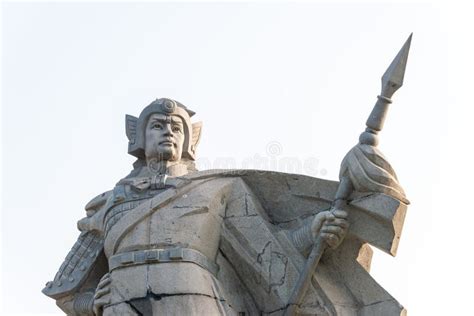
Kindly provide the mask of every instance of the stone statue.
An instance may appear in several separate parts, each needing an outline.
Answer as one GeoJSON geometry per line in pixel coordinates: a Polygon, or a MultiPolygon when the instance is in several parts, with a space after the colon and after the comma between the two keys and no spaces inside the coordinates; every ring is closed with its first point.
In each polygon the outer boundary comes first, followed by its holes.
{"type": "Polygon", "coordinates": [[[201,124],[190,122],[194,112],[172,99],[158,99],[146,107],[138,118],[126,115],[126,132],[129,142],[128,152],[137,158],[132,171],[111,190],[97,196],[86,205],[86,217],[78,221],[79,237],[52,282],[48,282],[43,292],[55,300],[60,308],[69,315],[399,315],[404,313],[403,307],[371,278],[369,272],[372,251],[369,244],[395,256],[408,202],[391,166],[377,148],[377,133],[381,130],[391,95],[402,85],[411,36],[382,78],[383,89],[358,143],[347,155],[341,165],[340,182],[330,181],[299,175],[251,170],[221,170],[197,171],[194,164],[197,146],[201,135],[201,124]]]}

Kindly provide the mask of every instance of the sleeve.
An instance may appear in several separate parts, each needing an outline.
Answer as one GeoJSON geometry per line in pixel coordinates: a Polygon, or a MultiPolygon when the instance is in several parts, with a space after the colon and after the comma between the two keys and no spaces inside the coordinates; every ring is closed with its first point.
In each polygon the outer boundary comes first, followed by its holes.
{"type": "Polygon", "coordinates": [[[53,281],[48,282],[43,290],[44,294],[56,300],[59,307],[68,315],[82,315],[87,313],[90,303],[86,301],[91,299],[101,276],[108,271],[107,261],[103,252],[103,238],[94,232],[84,232],[79,235],[78,239],[66,257],[55,276],[53,281]]]}
{"type": "MultiPolygon", "coordinates": [[[[255,194],[244,181],[236,181],[234,186],[232,195],[226,207],[226,216],[223,223],[220,249],[229,266],[233,268],[241,283],[255,303],[258,310],[264,313],[272,313],[278,310],[283,310],[287,303],[288,297],[295,285],[301,269],[305,262],[305,258],[295,246],[289,229],[282,227],[269,217],[266,210],[267,205],[262,203],[262,197],[255,194]]],[[[308,314],[325,315],[328,304],[317,288],[311,287],[308,292],[308,297],[305,303],[305,310],[308,314]]],[[[297,230],[295,236],[302,247],[308,242],[306,235],[309,231],[309,227],[302,226],[300,231],[297,230]]],[[[223,270],[219,278],[224,286],[228,281],[223,270]]]]}
{"type": "Polygon", "coordinates": [[[291,239],[294,245],[299,252],[305,255],[307,254],[310,248],[314,243],[314,240],[311,231],[311,222],[309,221],[301,227],[291,232],[290,233],[291,239]]]}
{"type": "Polygon", "coordinates": [[[106,207],[107,201],[111,195],[109,191],[98,196],[89,202],[86,206],[87,217],[78,222],[78,227],[81,232],[77,240],[65,258],[54,278],[53,281],[48,282],[42,292],[46,295],[56,300],[56,304],[68,315],[93,315],[92,309],[93,297],[95,290],[100,279],[104,274],[108,272],[108,264],[103,249],[103,237],[99,230],[95,229],[84,224],[90,222],[93,217],[106,207]]]}

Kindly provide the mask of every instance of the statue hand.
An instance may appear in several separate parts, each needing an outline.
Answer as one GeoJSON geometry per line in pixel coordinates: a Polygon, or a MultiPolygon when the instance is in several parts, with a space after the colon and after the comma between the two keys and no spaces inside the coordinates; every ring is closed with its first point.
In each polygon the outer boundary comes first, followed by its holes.
{"type": "Polygon", "coordinates": [[[93,310],[95,315],[102,315],[103,306],[109,304],[110,302],[110,288],[109,286],[111,282],[110,275],[111,274],[107,273],[101,279],[97,287],[95,292],[94,299],[93,310]]]}
{"type": "Polygon", "coordinates": [[[312,223],[311,227],[311,231],[313,235],[313,238],[315,238],[319,235],[332,249],[336,248],[343,240],[349,226],[347,219],[348,215],[346,211],[339,209],[334,209],[330,211],[321,212],[316,215],[312,223]]]}

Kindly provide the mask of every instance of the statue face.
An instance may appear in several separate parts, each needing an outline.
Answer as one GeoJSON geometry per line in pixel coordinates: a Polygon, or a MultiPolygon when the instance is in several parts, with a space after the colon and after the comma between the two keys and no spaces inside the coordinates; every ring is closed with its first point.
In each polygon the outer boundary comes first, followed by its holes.
{"type": "Polygon", "coordinates": [[[182,119],[176,116],[171,116],[157,113],[151,115],[146,126],[145,135],[145,155],[147,159],[155,159],[169,161],[177,161],[181,159],[183,144],[185,139],[184,130],[182,119]]]}

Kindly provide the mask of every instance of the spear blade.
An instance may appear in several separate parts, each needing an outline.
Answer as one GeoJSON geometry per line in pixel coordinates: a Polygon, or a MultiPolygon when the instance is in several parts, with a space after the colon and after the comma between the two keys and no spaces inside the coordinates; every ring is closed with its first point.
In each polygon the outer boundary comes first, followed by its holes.
{"type": "Polygon", "coordinates": [[[359,139],[360,143],[375,146],[377,146],[378,142],[377,134],[382,130],[387,112],[389,104],[392,103],[391,96],[402,86],[411,42],[413,32],[408,38],[401,49],[392,62],[382,77],[382,89],[377,101],[366,123],[367,128],[365,132],[362,133],[359,139]]]}
{"type": "Polygon", "coordinates": [[[396,91],[403,85],[403,81],[409,52],[411,41],[413,33],[411,33],[401,49],[396,56],[382,77],[382,89],[381,96],[391,98],[392,94],[396,91]]]}

